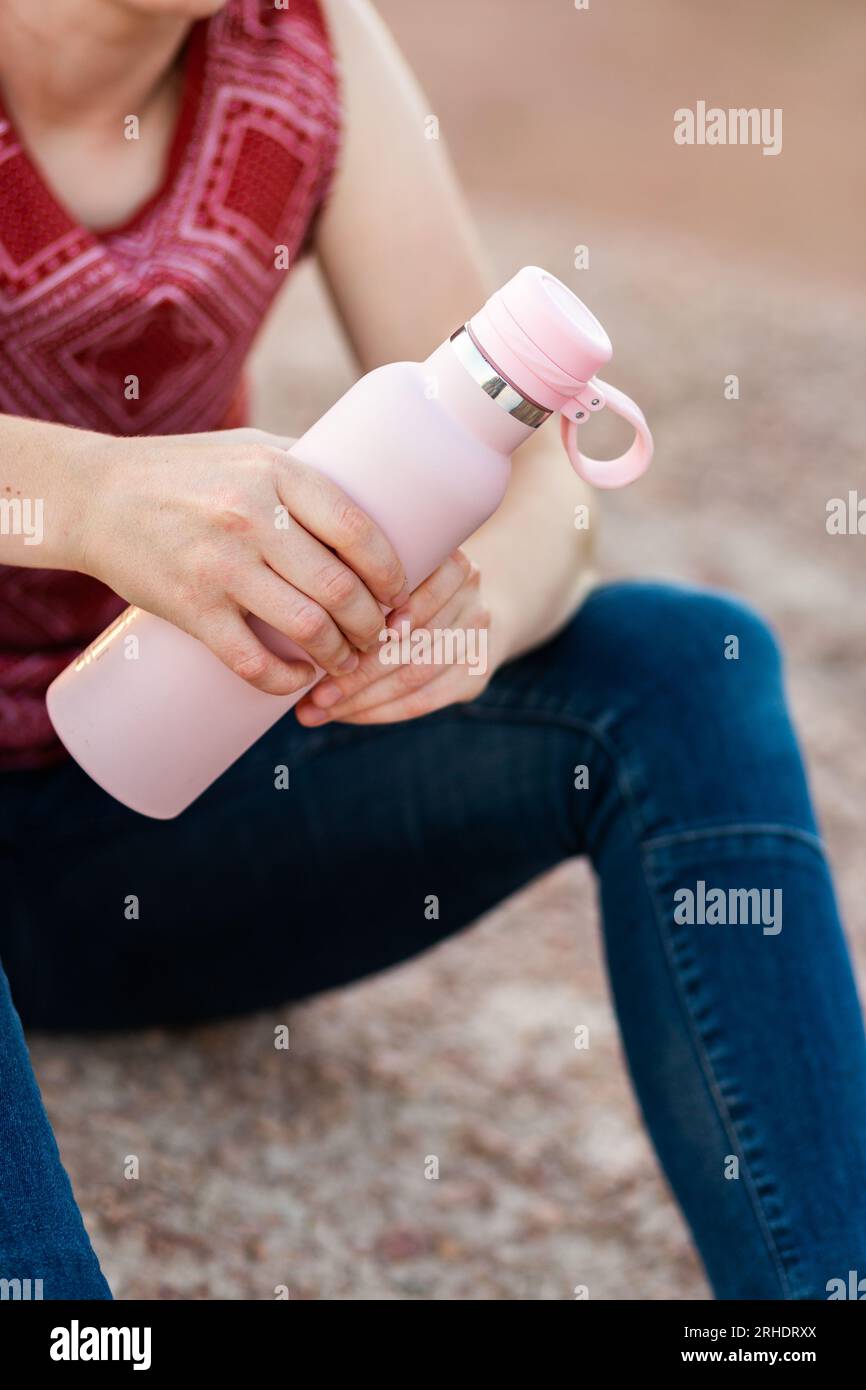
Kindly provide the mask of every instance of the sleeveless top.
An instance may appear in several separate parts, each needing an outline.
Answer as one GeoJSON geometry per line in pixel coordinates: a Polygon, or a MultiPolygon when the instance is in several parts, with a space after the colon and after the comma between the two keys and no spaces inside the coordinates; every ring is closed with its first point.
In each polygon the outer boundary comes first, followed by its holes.
{"type": "MultiPolygon", "coordinates": [[[[315,0],[292,0],[287,9],[267,0],[230,0],[216,16],[193,24],[184,50],[181,104],[161,186],[124,224],[94,233],[78,223],[52,194],[0,106],[0,412],[72,425],[120,436],[206,431],[244,423],[242,366],[271,301],[304,251],[335,172],[339,142],[339,81],[322,14],[315,0]]],[[[0,769],[45,765],[65,755],[49,723],[43,694],[51,681],[126,605],[98,580],[72,573],[0,565],[0,769]]]]}

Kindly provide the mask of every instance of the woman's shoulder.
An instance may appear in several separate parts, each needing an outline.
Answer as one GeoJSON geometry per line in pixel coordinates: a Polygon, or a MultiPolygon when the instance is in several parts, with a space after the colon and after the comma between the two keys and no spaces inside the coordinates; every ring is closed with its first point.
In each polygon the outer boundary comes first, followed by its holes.
{"type": "Polygon", "coordinates": [[[235,63],[240,71],[254,60],[264,62],[267,73],[275,66],[286,77],[285,59],[291,57],[300,72],[308,68],[332,77],[336,66],[331,42],[327,6],[318,0],[229,0],[227,4],[206,23],[209,56],[222,58],[226,64],[235,63]]]}
{"type": "MultiPolygon", "coordinates": [[[[269,136],[279,135],[279,143],[285,147],[287,131],[291,132],[296,157],[308,168],[312,158],[329,166],[334,162],[342,117],[340,82],[325,9],[319,0],[232,0],[205,24],[201,69],[204,103],[211,129],[252,121],[261,144],[270,149],[269,136]]],[[[251,129],[246,144],[252,149],[257,137],[251,129]]],[[[279,179],[280,167],[272,168],[271,177],[279,179]]]]}

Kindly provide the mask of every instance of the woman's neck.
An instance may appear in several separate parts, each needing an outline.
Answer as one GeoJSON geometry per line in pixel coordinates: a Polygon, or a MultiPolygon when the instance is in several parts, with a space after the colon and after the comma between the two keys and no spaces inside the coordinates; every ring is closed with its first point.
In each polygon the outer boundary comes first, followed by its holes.
{"type": "Polygon", "coordinates": [[[175,59],[191,26],[189,17],[141,12],[112,0],[56,0],[4,0],[0,8],[0,87],[12,113],[25,111],[30,125],[39,128],[75,120],[76,125],[94,130],[115,129],[127,114],[142,115],[172,70],[175,59]]]}

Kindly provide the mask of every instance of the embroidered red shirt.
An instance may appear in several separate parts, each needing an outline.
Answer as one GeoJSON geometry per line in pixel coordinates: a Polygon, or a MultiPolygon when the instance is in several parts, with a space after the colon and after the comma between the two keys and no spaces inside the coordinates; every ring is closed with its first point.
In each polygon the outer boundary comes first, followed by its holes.
{"type": "MultiPolygon", "coordinates": [[[[230,0],[216,16],[194,24],[185,48],[181,106],[160,189],[122,225],[96,233],[82,226],[56,198],[25,150],[0,102],[0,412],[74,425],[116,435],[187,433],[243,424],[243,363],[270,303],[308,242],[311,225],[333,178],[339,143],[339,94],[335,62],[316,0],[295,0],[285,9],[268,0],[230,0]]],[[[0,769],[41,765],[65,756],[48,720],[43,696],[52,679],[124,606],[123,601],[95,579],[67,572],[0,566],[0,769]]]]}

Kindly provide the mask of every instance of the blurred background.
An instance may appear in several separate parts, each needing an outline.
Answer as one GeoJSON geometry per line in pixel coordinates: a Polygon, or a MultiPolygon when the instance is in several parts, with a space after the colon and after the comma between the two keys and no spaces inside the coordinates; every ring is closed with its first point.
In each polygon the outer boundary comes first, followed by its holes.
{"type": "MultiPolygon", "coordinates": [[[[616,351],[609,377],[643,403],[657,441],[656,465],[637,488],[605,499],[601,557],[605,575],[656,574],[731,589],[762,609],[781,632],[788,652],[788,678],[862,982],[866,973],[866,735],[866,536],[826,534],[826,501],[866,487],[862,420],[866,355],[863,258],[866,8],[857,0],[652,0],[591,0],[587,11],[568,0],[377,0],[421,79],[501,280],[531,261],[563,277],[605,322],[616,351]],[[673,142],[673,112],[701,101],[722,107],[783,108],[783,151],[769,158],[756,146],[682,147],[673,142]],[[739,377],[739,400],[725,399],[725,377],[739,377]],[[588,247],[589,268],[575,268],[577,246],[588,247]]],[[[386,976],[283,1013],[171,1035],[33,1043],[35,1065],[78,1196],[113,1289],[120,1298],[271,1298],[278,1283],[302,1299],[566,1299],[583,1283],[594,1300],[709,1297],[681,1219],[658,1172],[630,1093],[601,961],[594,886],[585,865],[574,863],[537,882],[460,938],[386,976]],[[147,1181],[117,1183],[124,1155],[135,1153],[147,1181]],[[436,1153],[448,1181],[424,1181],[424,1155],[436,1153]],[[291,1026],[291,1053],[274,1052],[274,1025],[291,1026]],[[577,1023],[591,1027],[589,1052],[572,1046],[577,1023]]],[[[257,424],[298,435],[353,376],[311,265],[288,285],[255,354],[257,424]]],[[[581,438],[590,453],[619,443],[601,418],[581,438]]]]}

